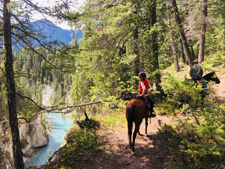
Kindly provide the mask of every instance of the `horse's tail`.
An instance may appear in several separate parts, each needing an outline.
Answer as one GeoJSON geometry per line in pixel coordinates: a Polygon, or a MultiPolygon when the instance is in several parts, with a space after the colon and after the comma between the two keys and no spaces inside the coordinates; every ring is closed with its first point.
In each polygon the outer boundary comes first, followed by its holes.
{"type": "Polygon", "coordinates": [[[133,105],[132,105],[128,113],[128,133],[130,131],[131,133],[133,124],[134,119],[134,115],[135,107],[137,106],[133,105]]]}

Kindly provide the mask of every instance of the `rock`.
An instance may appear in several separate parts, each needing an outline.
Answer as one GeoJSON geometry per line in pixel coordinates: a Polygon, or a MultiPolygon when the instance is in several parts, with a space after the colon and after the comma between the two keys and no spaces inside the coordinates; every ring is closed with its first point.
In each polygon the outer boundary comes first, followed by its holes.
{"type": "Polygon", "coordinates": [[[48,141],[48,136],[45,128],[42,124],[40,120],[41,119],[36,119],[36,120],[30,123],[28,123],[20,125],[20,138],[22,143],[25,139],[27,143],[28,144],[23,147],[23,152],[25,152],[32,148],[42,147],[43,146],[47,145],[48,141]]]}
{"type": "Polygon", "coordinates": [[[11,157],[7,157],[8,153],[3,154],[1,147],[0,148],[0,168],[3,169],[14,169],[14,166],[10,163],[10,159],[9,158],[11,157]]]}
{"type": "MultiPolygon", "coordinates": [[[[48,144],[48,138],[49,136],[44,125],[41,122],[40,118],[37,118],[37,119],[29,123],[20,124],[19,127],[21,143],[22,150],[24,154],[24,159],[25,163],[34,153],[35,155],[35,148],[44,146],[48,144]]],[[[2,150],[3,154],[7,154],[11,157],[4,158],[5,163],[8,161],[5,161],[9,158],[13,158],[12,145],[11,135],[6,143],[2,143],[0,140],[0,147],[2,147],[2,150]]]]}

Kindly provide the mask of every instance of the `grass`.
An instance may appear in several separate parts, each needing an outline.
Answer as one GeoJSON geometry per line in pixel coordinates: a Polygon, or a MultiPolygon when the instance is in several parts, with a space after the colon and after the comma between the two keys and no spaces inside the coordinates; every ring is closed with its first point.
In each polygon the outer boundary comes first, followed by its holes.
{"type": "Polygon", "coordinates": [[[105,126],[107,126],[107,128],[111,129],[115,128],[120,127],[124,128],[126,126],[126,122],[125,113],[120,111],[116,112],[116,111],[109,110],[109,113],[105,114],[97,114],[94,118],[99,121],[101,121],[101,124],[105,126]]]}

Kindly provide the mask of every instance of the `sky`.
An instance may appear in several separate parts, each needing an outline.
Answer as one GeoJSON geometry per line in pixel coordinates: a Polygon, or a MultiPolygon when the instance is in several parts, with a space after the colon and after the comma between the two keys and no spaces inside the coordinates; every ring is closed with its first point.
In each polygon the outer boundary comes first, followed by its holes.
{"type": "MultiPolygon", "coordinates": [[[[31,0],[33,3],[41,6],[45,6],[46,7],[55,5],[56,2],[60,0],[31,0]]],[[[45,17],[49,20],[55,24],[63,29],[65,29],[69,30],[70,28],[67,24],[67,22],[60,22],[55,19],[51,17],[45,17]]],[[[73,7],[74,9],[78,8],[84,4],[86,0],[73,0],[75,5],[75,7],[73,7]]],[[[33,15],[33,19],[35,20],[39,20],[44,18],[44,16],[43,16],[39,13],[34,13],[33,15]]]]}

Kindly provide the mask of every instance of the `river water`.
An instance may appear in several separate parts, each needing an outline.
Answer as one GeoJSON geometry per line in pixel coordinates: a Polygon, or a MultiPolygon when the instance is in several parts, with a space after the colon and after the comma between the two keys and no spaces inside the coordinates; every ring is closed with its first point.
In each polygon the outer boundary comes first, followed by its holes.
{"type": "Polygon", "coordinates": [[[45,164],[50,156],[59,148],[62,143],[64,139],[64,137],[68,131],[72,122],[72,121],[69,117],[65,117],[60,113],[52,113],[47,115],[46,114],[46,118],[52,121],[52,129],[49,137],[49,141],[47,145],[43,147],[39,148],[37,148],[37,150],[36,154],[31,157],[29,161],[25,164],[25,168],[33,166],[39,166],[45,164]]]}

